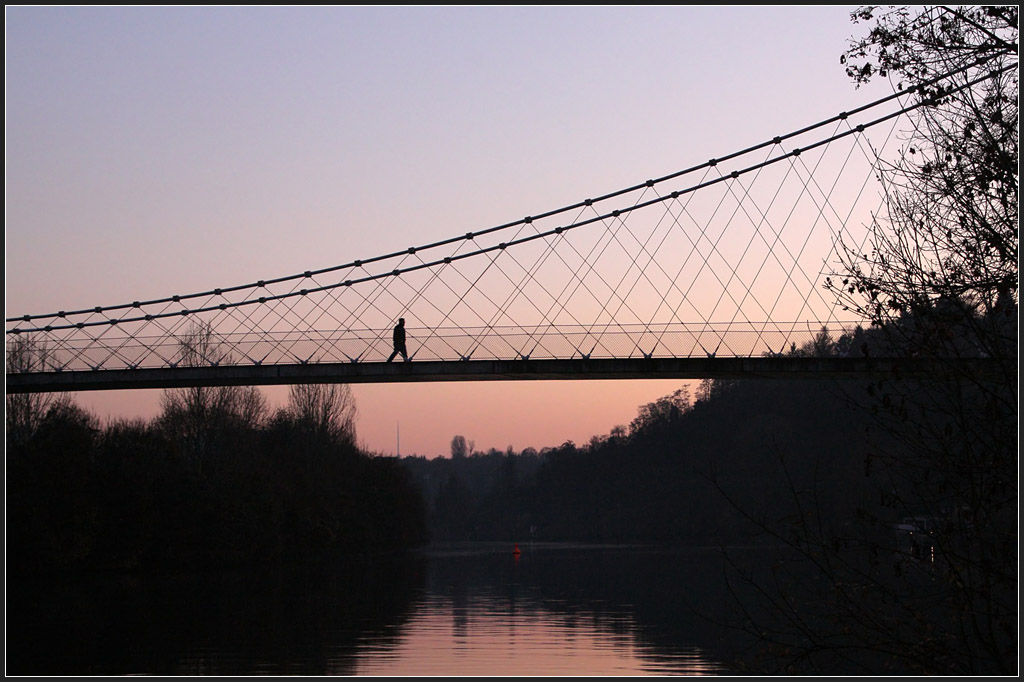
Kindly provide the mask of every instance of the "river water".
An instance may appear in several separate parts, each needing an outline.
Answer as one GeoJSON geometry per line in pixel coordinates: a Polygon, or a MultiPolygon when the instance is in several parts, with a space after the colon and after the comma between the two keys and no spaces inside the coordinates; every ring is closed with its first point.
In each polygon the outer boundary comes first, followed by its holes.
{"type": "Polygon", "coordinates": [[[346,557],[303,565],[151,575],[47,577],[7,584],[7,673],[14,675],[415,675],[432,676],[729,674],[730,634],[715,624],[729,609],[722,553],[714,549],[676,549],[568,544],[522,544],[473,544],[431,547],[407,557],[346,557]]]}

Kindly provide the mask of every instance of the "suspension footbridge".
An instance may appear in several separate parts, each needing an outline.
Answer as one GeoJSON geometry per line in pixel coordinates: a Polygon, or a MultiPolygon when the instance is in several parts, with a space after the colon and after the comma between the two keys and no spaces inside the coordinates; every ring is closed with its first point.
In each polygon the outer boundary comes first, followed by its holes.
{"type": "Polygon", "coordinates": [[[846,253],[867,251],[872,221],[885,213],[885,194],[878,171],[886,155],[899,153],[899,133],[908,113],[928,102],[910,89],[712,159],[697,161],[683,170],[524,217],[320,269],[162,298],[6,318],[7,392],[346,382],[641,378],[846,377],[934,371],[932,363],[870,355],[857,342],[859,324],[824,285],[846,253]],[[410,361],[389,363],[392,327],[399,318],[406,320],[410,361]],[[825,338],[847,344],[833,358],[791,352],[825,338]]]}

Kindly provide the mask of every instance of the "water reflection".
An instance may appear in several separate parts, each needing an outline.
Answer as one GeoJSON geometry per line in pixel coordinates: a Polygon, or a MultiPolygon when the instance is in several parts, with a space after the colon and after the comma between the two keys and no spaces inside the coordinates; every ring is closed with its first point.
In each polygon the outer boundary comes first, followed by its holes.
{"type": "Polygon", "coordinates": [[[590,675],[691,674],[726,672],[711,650],[719,642],[707,622],[694,612],[721,597],[711,586],[716,572],[714,554],[558,545],[527,546],[517,559],[506,545],[475,545],[437,549],[413,556],[335,560],[312,566],[167,575],[24,580],[8,584],[7,673],[16,675],[147,674],[196,675],[590,675]]]}
{"type": "Polygon", "coordinates": [[[246,570],[177,573],[168,575],[85,576],[8,581],[7,673],[14,674],[80,675],[160,674],[177,675],[235,674],[352,674],[356,649],[362,637],[371,636],[383,643],[394,642],[423,578],[423,559],[408,558],[398,561],[348,559],[313,565],[264,567],[246,570]]]}
{"type": "Polygon", "coordinates": [[[460,625],[455,605],[447,598],[432,595],[418,604],[398,645],[384,655],[374,643],[368,644],[367,655],[358,657],[355,673],[369,675],[573,675],[701,674],[718,672],[722,669],[696,648],[678,649],[671,655],[664,655],[643,641],[636,623],[628,615],[603,612],[555,613],[525,595],[510,609],[508,603],[483,593],[470,598],[471,620],[460,625]]]}
{"type": "Polygon", "coordinates": [[[708,578],[718,582],[720,555],[716,552],[554,544],[526,545],[521,556],[512,555],[507,544],[486,546],[478,543],[431,551],[425,596],[414,606],[400,654],[392,659],[361,659],[359,670],[368,674],[614,675],[726,673],[726,669],[701,647],[717,642],[717,632],[694,610],[716,596],[707,588],[708,578]]]}

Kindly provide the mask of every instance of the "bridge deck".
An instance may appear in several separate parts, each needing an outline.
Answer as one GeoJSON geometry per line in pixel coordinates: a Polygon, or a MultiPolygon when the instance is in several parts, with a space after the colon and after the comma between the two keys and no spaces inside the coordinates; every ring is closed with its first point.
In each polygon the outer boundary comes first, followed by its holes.
{"type": "Polygon", "coordinates": [[[928,358],[824,358],[783,356],[779,357],[667,358],[502,360],[351,363],[167,368],[50,372],[6,375],[6,392],[13,393],[131,389],[158,389],[205,386],[248,385],[285,385],[309,383],[367,383],[520,380],[679,379],[868,379],[883,376],[908,378],[946,375],[952,370],[975,374],[999,371],[994,360],[979,358],[948,360],[928,358]]]}

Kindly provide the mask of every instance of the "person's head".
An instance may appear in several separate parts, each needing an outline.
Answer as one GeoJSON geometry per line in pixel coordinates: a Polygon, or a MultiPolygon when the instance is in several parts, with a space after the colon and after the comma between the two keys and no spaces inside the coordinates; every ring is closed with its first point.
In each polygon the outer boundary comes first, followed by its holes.
{"type": "Polygon", "coordinates": [[[398,323],[400,326],[404,326],[404,318],[399,318],[398,323]]]}

